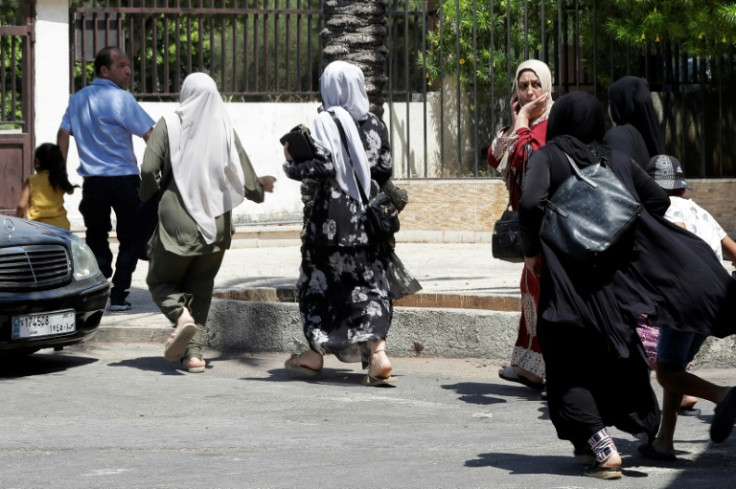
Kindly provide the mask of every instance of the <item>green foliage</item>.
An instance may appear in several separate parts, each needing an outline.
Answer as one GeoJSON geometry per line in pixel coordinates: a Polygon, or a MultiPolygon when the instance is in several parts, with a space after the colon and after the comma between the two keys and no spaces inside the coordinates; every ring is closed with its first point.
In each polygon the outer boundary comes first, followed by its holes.
{"type": "Polygon", "coordinates": [[[667,42],[680,45],[689,53],[696,56],[711,56],[721,54],[736,46],[736,3],[722,0],[615,0],[608,4],[606,30],[621,44],[646,50],[654,44],[667,42]]]}
{"type": "Polygon", "coordinates": [[[0,24],[5,25],[14,23],[11,21],[15,20],[17,15],[22,12],[22,6],[25,0],[0,0],[0,24]]]}
{"type": "MultiPolygon", "coordinates": [[[[2,92],[2,97],[0,101],[2,108],[0,119],[8,121],[19,121],[23,120],[22,107],[22,85],[21,81],[23,76],[22,66],[22,58],[21,39],[17,36],[0,36],[0,50],[4,55],[0,60],[0,72],[3,76],[0,80],[0,86],[5,88],[2,92]]],[[[17,124],[0,124],[0,129],[12,129],[17,127],[17,124]]]]}
{"type": "Polygon", "coordinates": [[[545,18],[540,19],[540,2],[527,3],[527,20],[530,27],[525,33],[524,0],[494,0],[491,13],[491,2],[474,0],[443,0],[439,6],[436,27],[428,33],[429,50],[425,59],[420,52],[418,63],[426,63],[430,85],[444,76],[459,76],[461,85],[495,86],[506,92],[510,89],[509,72],[513,73],[518,64],[529,57],[538,57],[541,50],[542,26],[544,26],[547,41],[551,39],[558,0],[544,0],[545,18]],[[529,49],[529,56],[525,56],[525,48],[529,49]],[[511,50],[506,49],[510,44],[511,50]]]}

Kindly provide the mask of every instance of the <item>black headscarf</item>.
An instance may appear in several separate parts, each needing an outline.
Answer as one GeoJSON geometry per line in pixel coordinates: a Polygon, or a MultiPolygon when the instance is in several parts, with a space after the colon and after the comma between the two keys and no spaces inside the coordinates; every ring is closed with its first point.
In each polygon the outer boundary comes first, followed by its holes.
{"type": "Polygon", "coordinates": [[[605,116],[602,104],[591,94],[579,91],[573,91],[561,96],[552,107],[549,118],[547,130],[547,143],[554,143],[579,163],[584,166],[598,162],[601,156],[607,157],[610,152],[601,142],[605,133],[605,116]]]}
{"type": "Polygon", "coordinates": [[[609,88],[608,93],[611,116],[616,125],[631,124],[640,132],[646,144],[650,157],[660,154],[666,154],[665,142],[663,131],[656,114],[646,79],[630,76],[626,76],[614,82],[609,88]]]}

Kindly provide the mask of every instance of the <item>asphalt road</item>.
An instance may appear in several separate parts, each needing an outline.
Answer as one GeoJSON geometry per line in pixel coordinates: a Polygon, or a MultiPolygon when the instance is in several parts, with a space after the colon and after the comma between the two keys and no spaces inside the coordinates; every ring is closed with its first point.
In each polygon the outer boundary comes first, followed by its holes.
{"type": "MultiPolygon", "coordinates": [[[[619,481],[601,481],[581,476],[584,465],[572,458],[570,444],[557,439],[544,403],[534,391],[497,379],[497,366],[480,359],[395,358],[396,387],[378,388],[360,386],[361,370],[328,357],[325,370],[319,380],[300,381],[282,369],[285,354],[262,354],[225,357],[213,351],[207,355],[210,367],[204,374],[188,374],[163,360],[160,345],[107,345],[48,352],[0,365],[0,388],[3,398],[0,420],[0,488],[31,488],[411,488],[733,488],[735,436],[718,446],[707,441],[713,406],[703,400],[701,417],[681,417],[677,438],[679,461],[667,464],[653,463],[636,454],[637,439],[614,430],[613,434],[624,457],[624,478],[619,481]]],[[[736,382],[736,371],[708,370],[700,374],[721,383],[736,382]]]]}

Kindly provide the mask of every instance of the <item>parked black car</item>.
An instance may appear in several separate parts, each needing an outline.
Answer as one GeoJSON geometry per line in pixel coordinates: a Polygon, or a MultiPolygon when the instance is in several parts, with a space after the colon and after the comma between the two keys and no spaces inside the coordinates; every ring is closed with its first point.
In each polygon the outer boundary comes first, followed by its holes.
{"type": "Polygon", "coordinates": [[[83,241],[72,233],[60,228],[32,221],[10,217],[0,216],[0,358],[9,354],[29,354],[43,348],[61,349],[65,346],[78,343],[91,337],[98,328],[109,297],[109,283],[99,270],[95,257],[83,241]]]}

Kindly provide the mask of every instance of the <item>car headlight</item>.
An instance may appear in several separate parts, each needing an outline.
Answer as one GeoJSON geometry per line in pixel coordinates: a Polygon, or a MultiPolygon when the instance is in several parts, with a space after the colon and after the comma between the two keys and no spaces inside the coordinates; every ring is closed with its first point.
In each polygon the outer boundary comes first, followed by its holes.
{"type": "Polygon", "coordinates": [[[100,271],[95,257],[91,250],[79,237],[72,235],[71,238],[73,265],[73,272],[75,279],[83,279],[98,274],[100,271]]]}

